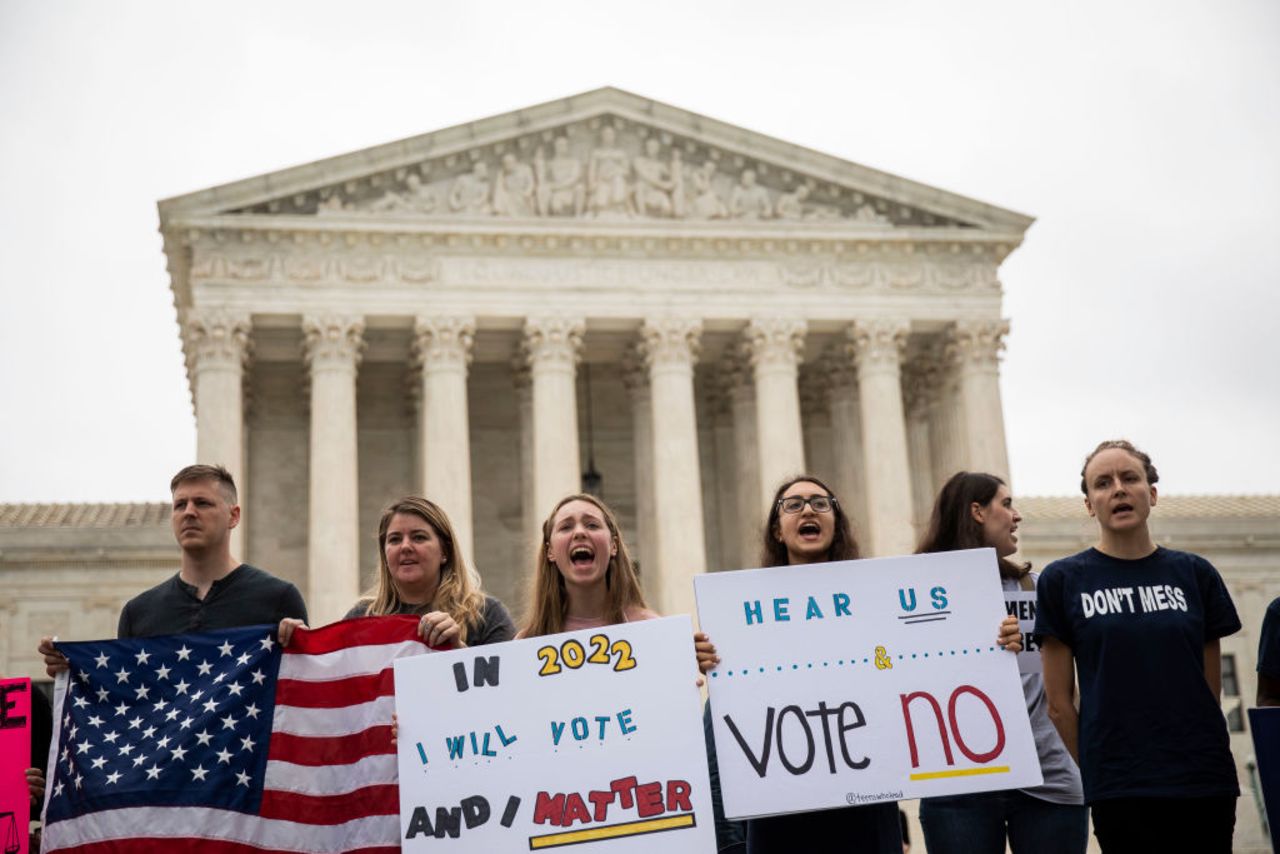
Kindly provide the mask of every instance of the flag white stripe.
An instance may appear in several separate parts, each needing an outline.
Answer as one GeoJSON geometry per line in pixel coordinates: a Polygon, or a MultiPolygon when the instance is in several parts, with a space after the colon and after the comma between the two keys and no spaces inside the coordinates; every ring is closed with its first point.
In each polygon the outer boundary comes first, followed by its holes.
{"type": "MultiPolygon", "coordinates": [[[[55,676],[52,719],[53,723],[53,737],[50,742],[45,773],[45,780],[50,782],[54,779],[60,744],[61,722],[64,704],[69,681],[69,672],[65,670],[60,672],[55,676]]],[[[45,815],[52,796],[53,786],[47,783],[45,787],[45,793],[40,812],[40,818],[43,826],[46,820],[45,815]]]]}
{"type": "Polygon", "coordinates": [[[390,726],[395,708],[393,696],[388,695],[369,702],[342,707],[342,714],[337,716],[331,708],[311,708],[277,705],[273,714],[273,732],[312,737],[328,737],[346,735],[363,731],[374,726],[390,726]]]}
{"type": "Polygon", "coordinates": [[[306,766],[278,760],[268,760],[264,782],[264,788],[277,791],[285,791],[299,794],[323,796],[346,793],[366,786],[398,783],[397,758],[395,754],[367,756],[356,762],[344,765],[306,766]]]}
{"type": "Polygon", "coordinates": [[[283,654],[279,672],[279,678],[322,682],[378,673],[388,667],[393,659],[422,653],[426,649],[419,640],[397,642],[399,643],[344,648],[330,653],[313,655],[297,654],[283,654]]]}
{"type": "Polygon", "coordinates": [[[312,825],[283,820],[261,818],[236,812],[202,807],[185,806],[124,808],[88,814],[49,825],[44,830],[44,850],[51,851],[62,848],[121,839],[199,837],[193,830],[200,827],[216,829],[216,836],[204,837],[273,849],[314,854],[334,854],[357,848],[387,845],[389,839],[399,839],[399,817],[393,814],[361,818],[337,825],[312,825]]]}

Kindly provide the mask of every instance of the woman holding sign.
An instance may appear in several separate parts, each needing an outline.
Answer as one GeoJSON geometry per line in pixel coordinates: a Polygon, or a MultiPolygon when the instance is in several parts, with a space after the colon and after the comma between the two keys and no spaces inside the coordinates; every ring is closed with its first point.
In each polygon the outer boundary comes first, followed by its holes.
{"type": "Polygon", "coordinates": [[[1125,440],[1103,442],[1087,457],[1080,480],[1087,512],[1097,520],[1099,537],[1096,546],[1048,565],[1039,581],[1036,632],[1040,638],[1049,713],[1068,749],[1078,758],[1095,832],[1103,851],[1172,850],[1210,852],[1231,852],[1238,784],[1225,721],[1220,707],[1221,677],[1220,639],[1237,631],[1241,624],[1221,576],[1204,558],[1155,545],[1147,522],[1157,499],[1157,472],[1149,457],[1125,440]],[[1080,686],[1080,709],[1074,704],[1077,672],[1080,686]]]}
{"type": "MultiPolygon", "coordinates": [[[[818,478],[806,475],[787,480],[776,491],[762,535],[762,566],[798,565],[857,559],[859,554],[848,516],[834,493],[818,478]]],[[[749,820],[747,824],[747,854],[768,854],[794,851],[801,842],[806,852],[874,852],[878,854],[898,854],[903,850],[897,802],[888,802],[807,813],[795,813],[749,820]]],[[[699,665],[705,674],[719,663],[714,646],[705,634],[695,636],[699,665]]],[[[1017,620],[1011,617],[1002,622],[997,643],[1014,652],[1021,650],[1017,620]]]]}
{"type": "Polygon", "coordinates": [[[482,593],[479,576],[469,568],[456,546],[456,537],[449,518],[439,506],[425,498],[408,495],[384,510],[378,528],[379,559],[378,582],[347,614],[346,618],[395,614],[421,615],[419,630],[424,641],[431,646],[474,646],[511,640],[515,631],[512,619],[500,600],[482,593]]]}
{"type": "MultiPolygon", "coordinates": [[[[929,854],[999,854],[1006,850],[1006,839],[1013,854],[1083,854],[1088,843],[1088,813],[1084,805],[1078,769],[1050,720],[1041,674],[1023,673],[1022,684],[1044,780],[1042,786],[1025,790],[1012,790],[922,799],[920,817],[929,854]]],[[[947,481],[937,497],[919,553],[928,553],[988,547],[996,551],[1002,585],[1006,591],[1034,591],[1037,577],[1027,565],[1018,566],[1009,559],[1017,551],[1017,527],[1021,520],[1006,484],[995,475],[959,471],[947,481]]]]}
{"type": "Polygon", "coordinates": [[[573,494],[562,499],[544,522],[530,598],[530,611],[518,636],[533,637],[659,617],[645,603],[630,554],[621,536],[614,512],[599,499],[587,494],[573,494]]]}

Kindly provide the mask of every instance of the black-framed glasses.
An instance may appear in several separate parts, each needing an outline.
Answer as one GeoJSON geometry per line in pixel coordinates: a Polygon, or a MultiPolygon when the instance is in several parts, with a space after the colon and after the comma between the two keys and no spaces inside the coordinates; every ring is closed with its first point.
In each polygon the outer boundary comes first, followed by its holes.
{"type": "Polygon", "coordinates": [[[823,513],[830,512],[836,503],[836,498],[828,496],[816,495],[807,498],[799,496],[793,496],[780,499],[777,503],[782,513],[790,514],[800,513],[806,504],[816,513],[823,513]]]}

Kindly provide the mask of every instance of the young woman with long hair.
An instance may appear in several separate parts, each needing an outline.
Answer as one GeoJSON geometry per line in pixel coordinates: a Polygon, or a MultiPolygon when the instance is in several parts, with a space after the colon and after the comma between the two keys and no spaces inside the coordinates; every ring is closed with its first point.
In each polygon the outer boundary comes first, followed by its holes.
{"type": "MultiPolygon", "coordinates": [[[[1007,843],[1014,854],[1083,854],[1088,844],[1088,813],[1084,805],[1078,769],[1049,718],[1043,680],[1038,672],[1022,674],[1023,688],[1044,780],[1042,785],[1031,789],[998,791],[924,799],[920,804],[920,818],[927,848],[931,854],[1003,854],[1007,843]]],[[[1006,591],[1035,590],[1037,575],[1026,565],[1015,564],[1010,558],[1017,550],[1017,529],[1021,520],[1005,482],[992,474],[959,471],[940,490],[918,553],[928,553],[988,547],[995,549],[1002,585],[1006,591]]]]}
{"type": "Polygon", "coordinates": [[[420,614],[420,635],[431,646],[474,646],[511,640],[516,630],[510,615],[501,601],[482,592],[479,575],[468,566],[456,546],[456,536],[446,512],[435,503],[420,496],[408,496],[390,505],[383,511],[378,528],[379,568],[376,583],[347,614],[346,618],[395,614],[420,614]]]}
{"type": "Polygon", "coordinates": [[[1210,853],[1231,852],[1238,784],[1225,721],[1220,708],[1221,680],[1220,639],[1237,631],[1241,624],[1222,578],[1206,559],[1155,544],[1148,521],[1156,502],[1158,474],[1149,456],[1124,439],[1101,442],[1087,458],[1081,473],[1085,507],[1099,527],[1095,546],[1050,564],[1039,579],[1036,634],[1040,637],[1049,715],[1081,769],[1085,802],[1091,807],[1095,834],[1104,852],[1174,850],[1210,853]],[[1074,700],[1077,674],[1080,692],[1078,710],[1074,700]]]}
{"type": "Polygon", "coordinates": [[[529,610],[519,633],[519,637],[532,637],[658,617],[646,605],[629,551],[621,535],[615,514],[603,501],[589,494],[572,494],[559,501],[543,524],[529,599],[529,610]]]}

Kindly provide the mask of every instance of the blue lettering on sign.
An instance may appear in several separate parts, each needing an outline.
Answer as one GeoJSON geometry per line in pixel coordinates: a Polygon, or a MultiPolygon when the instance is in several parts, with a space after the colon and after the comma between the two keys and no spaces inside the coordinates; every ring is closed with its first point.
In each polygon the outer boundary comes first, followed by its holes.
{"type": "MultiPolygon", "coordinates": [[[[464,758],[469,743],[471,754],[475,756],[493,757],[498,755],[492,745],[492,736],[496,736],[502,747],[506,747],[517,741],[517,735],[508,736],[500,725],[494,725],[493,731],[485,730],[480,732],[472,731],[466,734],[444,737],[450,760],[456,760],[464,758]]],[[[426,763],[426,755],[420,744],[418,748],[424,764],[426,763]]]]}
{"type": "Polygon", "coordinates": [[[898,592],[902,610],[910,612],[915,610],[917,603],[916,596],[914,588],[910,588],[904,591],[901,587],[898,592]],[[908,600],[908,592],[909,594],[909,603],[908,600]]]}
{"type": "Polygon", "coordinates": [[[810,596],[808,600],[808,605],[806,613],[806,620],[814,619],[815,617],[821,620],[824,616],[816,600],[813,596],[810,596]]]}
{"type": "MultiPolygon", "coordinates": [[[[825,619],[829,613],[836,617],[851,617],[851,598],[848,593],[837,592],[832,594],[831,612],[825,612],[817,596],[807,596],[805,602],[805,620],[825,619]]],[[[766,623],[761,600],[743,600],[744,623],[749,626],[766,623]]],[[[774,622],[791,622],[789,597],[774,597],[772,601],[771,617],[774,622]]],[[[912,608],[914,608],[914,591],[912,593],[912,608]]]]}
{"type": "Polygon", "coordinates": [[[586,716],[577,716],[567,721],[555,720],[550,722],[553,746],[558,746],[562,740],[567,729],[575,741],[584,741],[590,739],[592,731],[591,721],[595,721],[595,737],[603,743],[613,728],[610,724],[616,721],[617,732],[623,735],[629,735],[637,730],[637,725],[633,722],[633,710],[629,708],[614,713],[593,715],[590,719],[586,716]]]}
{"type": "Polygon", "coordinates": [[[941,610],[946,608],[948,604],[947,592],[944,587],[938,586],[931,589],[930,593],[932,605],[935,610],[941,610]]]}
{"type": "Polygon", "coordinates": [[[631,718],[632,710],[628,708],[619,712],[617,717],[621,731],[624,735],[635,731],[637,727],[631,723],[631,718]]]}

